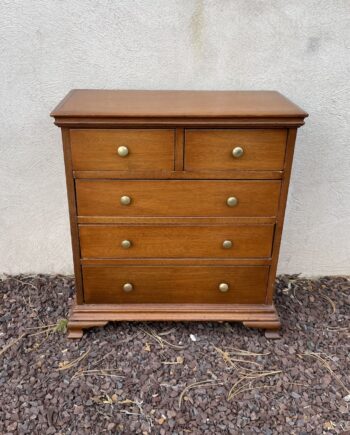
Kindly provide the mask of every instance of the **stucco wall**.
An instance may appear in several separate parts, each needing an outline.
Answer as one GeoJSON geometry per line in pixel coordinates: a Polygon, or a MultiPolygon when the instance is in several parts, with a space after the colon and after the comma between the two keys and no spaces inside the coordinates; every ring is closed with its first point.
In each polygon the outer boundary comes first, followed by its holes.
{"type": "Polygon", "coordinates": [[[297,103],[311,115],[299,132],[279,268],[279,272],[311,274],[350,274],[350,0],[296,0],[292,1],[224,0],[201,1],[181,0],[108,0],[1,0],[0,5],[0,111],[1,115],[0,142],[0,272],[11,273],[27,272],[72,273],[70,241],[63,161],[59,131],[49,117],[50,110],[71,88],[198,89],[277,89],[297,103]]]}

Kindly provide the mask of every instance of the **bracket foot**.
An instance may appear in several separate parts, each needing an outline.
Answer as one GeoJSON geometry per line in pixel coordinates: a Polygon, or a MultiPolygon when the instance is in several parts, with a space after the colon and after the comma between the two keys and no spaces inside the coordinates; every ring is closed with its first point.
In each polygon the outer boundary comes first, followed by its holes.
{"type": "Polygon", "coordinates": [[[84,330],[84,329],[88,329],[94,327],[102,327],[104,326],[109,322],[105,321],[74,321],[74,320],[68,322],[68,328],[67,338],[72,339],[78,339],[82,338],[84,330]]]}

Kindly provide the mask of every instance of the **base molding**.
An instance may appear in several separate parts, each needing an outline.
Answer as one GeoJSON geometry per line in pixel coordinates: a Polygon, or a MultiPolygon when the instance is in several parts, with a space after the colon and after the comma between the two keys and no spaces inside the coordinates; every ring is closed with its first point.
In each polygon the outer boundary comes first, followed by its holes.
{"type": "Polygon", "coordinates": [[[230,305],[212,304],[121,304],[78,304],[75,302],[72,307],[68,324],[68,338],[81,338],[83,335],[83,330],[94,327],[103,327],[110,321],[217,321],[242,322],[247,328],[258,328],[270,331],[270,338],[278,336],[277,332],[281,326],[277,312],[274,305],[254,305],[234,304],[230,305]]]}

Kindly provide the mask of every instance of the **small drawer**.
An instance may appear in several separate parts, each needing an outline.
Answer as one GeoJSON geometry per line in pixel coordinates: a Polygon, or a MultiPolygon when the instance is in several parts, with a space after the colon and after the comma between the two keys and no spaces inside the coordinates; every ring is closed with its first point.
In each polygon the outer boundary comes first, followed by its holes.
{"type": "Polygon", "coordinates": [[[172,180],[163,181],[107,180],[87,180],[77,179],[76,185],[78,216],[135,216],[178,217],[185,216],[194,217],[216,216],[231,217],[272,217],[276,216],[279,201],[280,181],[228,181],[198,180],[194,181],[172,180]]]}
{"type": "Polygon", "coordinates": [[[113,266],[109,267],[91,266],[84,266],[83,271],[84,293],[85,303],[96,303],[129,304],[152,303],[168,304],[172,303],[227,304],[257,304],[265,302],[266,288],[269,268],[265,266],[205,266],[113,266]]]}
{"type": "Polygon", "coordinates": [[[72,163],[74,170],[89,171],[96,170],[106,171],[110,170],[119,171],[155,170],[155,169],[172,171],[174,167],[174,147],[175,135],[174,130],[158,129],[160,130],[150,129],[72,129],[70,132],[72,163]]]}
{"type": "Polygon", "coordinates": [[[282,170],[284,165],[285,150],[287,135],[287,131],[280,129],[242,129],[234,130],[230,129],[206,130],[190,130],[186,130],[185,141],[185,169],[190,171],[201,170],[282,170]]]}
{"type": "Polygon", "coordinates": [[[270,257],[271,251],[274,225],[238,225],[232,226],[220,225],[146,225],[142,226],[136,225],[80,225],[79,230],[80,235],[81,257],[86,258],[197,258],[255,258],[270,257]]]}

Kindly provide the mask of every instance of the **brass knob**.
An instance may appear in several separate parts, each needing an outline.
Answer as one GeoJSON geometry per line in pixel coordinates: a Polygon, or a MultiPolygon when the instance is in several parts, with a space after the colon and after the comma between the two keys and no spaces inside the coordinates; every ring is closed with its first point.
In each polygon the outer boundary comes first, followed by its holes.
{"type": "Polygon", "coordinates": [[[125,146],[119,146],[117,151],[119,156],[122,157],[126,157],[129,153],[129,151],[127,147],[125,146]]]}
{"type": "Polygon", "coordinates": [[[131,292],[133,289],[133,285],[130,283],[125,283],[123,286],[123,290],[126,292],[131,292]]]}
{"type": "Polygon", "coordinates": [[[243,148],[239,147],[235,147],[232,151],[232,154],[234,158],[240,158],[244,153],[244,152],[243,148]]]}
{"type": "Polygon", "coordinates": [[[228,249],[232,248],[233,244],[231,240],[224,240],[222,244],[222,246],[224,249],[228,249]]]}
{"type": "Polygon", "coordinates": [[[226,283],[221,283],[220,282],[219,287],[220,292],[223,292],[224,293],[228,291],[229,289],[229,285],[226,283]]]}
{"type": "Polygon", "coordinates": [[[121,247],[124,249],[129,249],[131,246],[131,241],[127,240],[123,240],[121,243],[121,247]]]}
{"type": "Polygon", "coordinates": [[[227,204],[229,207],[233,207],[237,205],[238,203],[238,199],[235,197],[230,197],[228,198],[227,199],[227,204]]]}
{"type": "Polygon", "coordinates": [[[120,201],[121,204],[124,205],[129,205],[131,202],[131,198],[128,196],[121,196],[120,201]]]}

